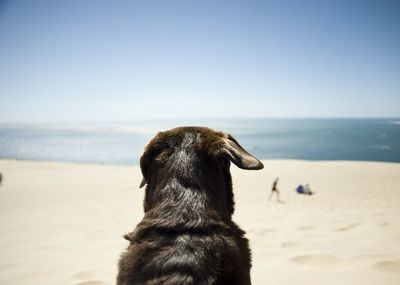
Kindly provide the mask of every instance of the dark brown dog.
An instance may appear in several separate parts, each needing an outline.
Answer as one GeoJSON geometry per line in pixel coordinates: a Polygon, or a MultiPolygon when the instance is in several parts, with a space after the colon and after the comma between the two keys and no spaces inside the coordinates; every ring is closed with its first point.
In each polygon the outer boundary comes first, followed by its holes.
{"type": "Polygon", "coordinates": [[[164,132],[160,132],[146,147],[140,161],[143,178],[140,188],[147,184],[144,203],[145,216],[133,232],[124,237],[130,241],[130,245],[120,258],[117,285],[235,285],[250,285],[250,250],[243,232],[231,219],[234,209],[232,182],[229,168],[231,162],[243,169],[262,169],[263,164],[244,150],[232,136],[206,128],[196,127],[181,127],[164,132]]]}

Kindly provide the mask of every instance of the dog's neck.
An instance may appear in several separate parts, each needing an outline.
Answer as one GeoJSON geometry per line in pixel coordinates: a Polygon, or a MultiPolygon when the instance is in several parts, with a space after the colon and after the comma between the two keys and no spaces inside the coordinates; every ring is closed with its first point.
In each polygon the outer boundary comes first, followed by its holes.
{"type": "Polygon", "coordinates": [[[156,167],[152,171],[151,180],[146,190],[145,209],[147,215],[162,216],[168,220],[175,223],[181,223],[186,225],[204,223],[207,217],[212,220],[230,220],[233,213],[233,198],[229,166],[223,167],[214,163],[194,157],[185,157],[181,154],[180,159],[174,159],[172,163],[156,167]],[[186,160],[182,164],[182,158],[186,160]]]}

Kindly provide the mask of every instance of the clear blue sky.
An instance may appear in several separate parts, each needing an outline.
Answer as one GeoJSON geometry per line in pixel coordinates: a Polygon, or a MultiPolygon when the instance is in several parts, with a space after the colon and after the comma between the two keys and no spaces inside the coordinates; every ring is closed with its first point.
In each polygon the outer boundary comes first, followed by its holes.
{"type": "Polygon", "coordinates": [[[66,1],[0,0],[0,122],[79,121],[99,121],[162,118],[279,117],[400,117],[400,1],[393,0],[359,1],[218,1],[170,0],[150,1],[66,1]]]}

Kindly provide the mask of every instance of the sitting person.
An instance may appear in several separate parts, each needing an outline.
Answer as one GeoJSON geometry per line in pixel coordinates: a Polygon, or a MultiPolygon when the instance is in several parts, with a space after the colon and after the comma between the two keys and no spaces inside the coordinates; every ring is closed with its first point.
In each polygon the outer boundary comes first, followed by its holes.
{"type": "Polygon", "coordinates": [[[308,184],[304,185],[306,186],[300,185],[296,188],[297,193],[300,194],[305,194],[312,195],[314,194],[310,189],[308,184]]]}

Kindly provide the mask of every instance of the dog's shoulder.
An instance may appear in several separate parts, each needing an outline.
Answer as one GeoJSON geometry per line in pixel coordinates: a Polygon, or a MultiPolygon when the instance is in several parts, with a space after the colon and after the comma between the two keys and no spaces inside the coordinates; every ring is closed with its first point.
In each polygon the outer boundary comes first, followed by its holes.
{"type": "Polygon", "coordinates": [[[142,276],[146,278],[153,278],[155,271],[157,276],[164,276],[170,274],[174,274],[175,278],[183,278],[190,279],[193,283],[188,282],[187,284],[216,284],[215,282],[219,277],[221,272],[228,274],[230,272],[234,273],[235,269],[240,267],[240,262],[248,257],[243,258],[243,243],[247,244],[247,240],[242,236],[242,232],[236,232],[235,230],[227,231],[225,227],[214,226],[207,229],[202,228],[183,230],[175,230],[155,228],[145,230],[139,227],[124,237],[131,242],[125,255],[128,257],[125,261],[131,262],[131,266],[141,269],[142,276]],[[128,256],[133,256],[131,261],[128,256]]]}

